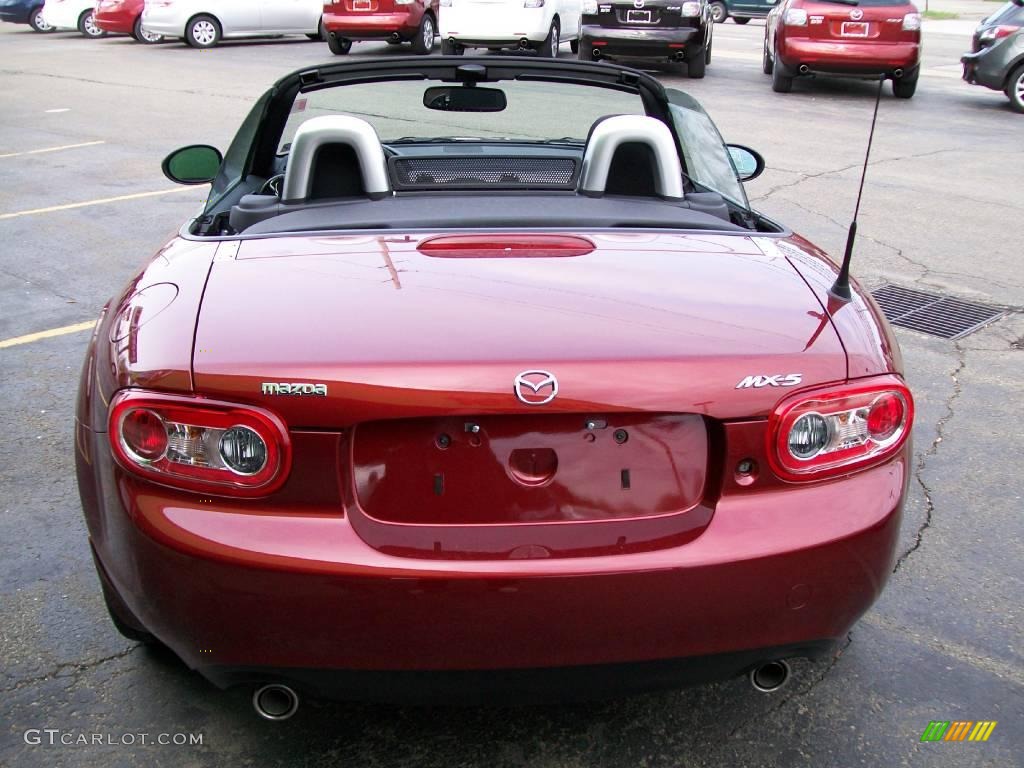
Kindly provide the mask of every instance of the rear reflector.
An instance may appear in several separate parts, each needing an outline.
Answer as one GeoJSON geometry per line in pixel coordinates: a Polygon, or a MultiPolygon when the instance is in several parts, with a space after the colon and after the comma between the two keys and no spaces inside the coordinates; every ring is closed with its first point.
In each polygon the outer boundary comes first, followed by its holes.
{"type": "Polygon", "coordinates": [[[594,249],[593,242],[581,237],[564,235],[517,235],[503,235],[499,234],[475,235],[442,236],[429,239],[419,244],[418,250],[429,256],[441,258],[542,258],[580,256],[591,253],[594,249]]]}

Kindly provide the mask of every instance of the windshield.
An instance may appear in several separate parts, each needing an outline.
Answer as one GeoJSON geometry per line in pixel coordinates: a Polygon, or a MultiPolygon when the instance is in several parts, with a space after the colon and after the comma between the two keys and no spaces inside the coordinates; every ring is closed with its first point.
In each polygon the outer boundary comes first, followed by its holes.
{"type": "Polygon", "coordinates": [[[584,142],[593,123],[602,116],[620,114],[645,114],[643,104],[638,94],[585,85],[530,81],[503,81],[487,86],[500,88],[507,97],[507,108],[497,112],[449,112],[423,107],[424,91],[430,81],[401,81],[369,84],[356,84],[315,91],[297,96],[279,144],[279,152],[286,151],[298,127],[312,117],[331,114],[347,114],[359,117],[372,124],[384,144],[401,139],[468,138],[493,140],[546,141],[565,139],[584,142]]]}

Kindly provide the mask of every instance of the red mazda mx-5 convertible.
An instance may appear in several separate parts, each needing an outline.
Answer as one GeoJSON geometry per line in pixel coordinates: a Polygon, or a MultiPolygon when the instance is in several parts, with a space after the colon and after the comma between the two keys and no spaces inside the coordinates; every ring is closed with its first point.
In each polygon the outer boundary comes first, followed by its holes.
{"type": "Polygon", "coordinates": [[[764,169],[756,152],[726,145],[700,104],[647,75],[613,65],[493,57],[373,58],[301,70],[283,78],[258,101],[225,154],[198,144],[171,153],[163,168],[174,181],[213,185],[203,209],[108,303],[94,331],[81,380],[76,427],[78,481],[100,582],[115,625],[130,638],[163,644],[218,686],[252,685],[257,710],[272,720],[291,716],[301,693],[354,698],[500,700],[556,689],[564,697],[633,690],[746,674],[764,691],[785,683],[788,658],[826,653],[877,598],[891,570],[910,466],[911,401],[894,335],[867,293],[835,291],[837,269],[824,252],[749,207],[741,182],[764,169]]]}

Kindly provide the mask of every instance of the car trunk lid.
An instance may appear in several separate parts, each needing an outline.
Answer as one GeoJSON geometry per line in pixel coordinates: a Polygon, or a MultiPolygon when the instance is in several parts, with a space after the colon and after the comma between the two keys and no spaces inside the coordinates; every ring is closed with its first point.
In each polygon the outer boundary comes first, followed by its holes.
{"type": "Polygon", "coordinates": [[[235,257],[214,261],[196,331],[194,374],[198,392],[258,404],[279,413],[293,429],[340,430],[346,458],[339,472],[351,521],[366,541],[384,551],[427,557],[543,557],[619,551],[678,543],[698,534],[711,518],[720,451],[720,421],[765,417],[791,385],[843,380],[846,356],[826,313],[798,273],[780,254],[767,255],[743,235],[634,233],[550,237],[486,236],[478,247],[436,247],[437,239],[405,236],[294,237],[243,241],[235,257]]]}

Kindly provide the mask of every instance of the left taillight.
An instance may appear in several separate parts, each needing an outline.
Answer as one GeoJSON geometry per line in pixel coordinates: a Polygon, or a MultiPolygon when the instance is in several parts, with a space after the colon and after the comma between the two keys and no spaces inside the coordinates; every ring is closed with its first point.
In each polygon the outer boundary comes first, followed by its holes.
{"type": "Polygon", "coordinates": [[[127,390],[115,395],[109,411],[108,434],[114,456],[123,468],[155,482],[198,492],[234,496],[262,496],[276,490],[286,478],[291,462],[291,446],[286,427],[278,417],[264,409],[202,398],[127,390]]]}
{"type": "Polygon", "coordinates": [[[856,382],[798,393],[781,401],[770,418],[768,454],[774,470],[782,479],[792,481],[819,480],[851,472],[881,463],[899,451],[909,436],[913,420],[913,400],[909,390],[897,377],[887,376],[880,379],[856,382]]]}

